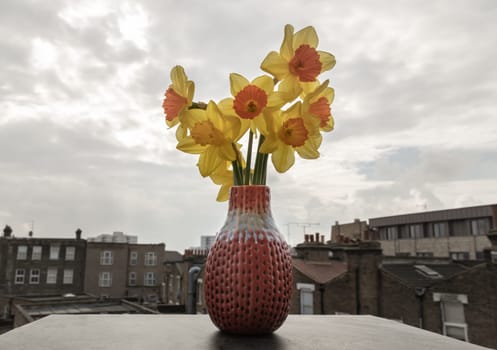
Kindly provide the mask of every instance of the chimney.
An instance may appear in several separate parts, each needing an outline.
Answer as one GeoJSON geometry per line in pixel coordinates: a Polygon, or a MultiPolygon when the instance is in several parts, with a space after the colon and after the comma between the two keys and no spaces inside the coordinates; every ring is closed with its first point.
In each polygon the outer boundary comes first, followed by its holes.
{"type": "Polygon", "coordinates": [[[310,235],[306,234],[304,236],[304,242],[307,243],[309,242],[309,236],[310,235]]]}
{"type": "Polygon", "coordinates": [[[324,243],[325,236],[323,235],[321,235],[321,243],[323,243],[324,245],[325,241],[324,243]]]}
{"type": "Polygon", "coordinates": [[[30,238],[33,237],[33,231],[31,231],[33,230],[29,231],[28,235],[29,235],[30,238]]]}
{"type": "Polygon", "coordinates": [[[320,241],[320,234],[316,232],[315,235],[315,239],[316,243],[319,243],[320,241]]]}
{"type": "Polygon", "coordinates": [[[314,243],[314,236],[311,234],[309,235],[310,243],[314,243]]]}
{"type": "Polygon", "coordinates": [[[76,239],[79,240],[81,239],[82,230],[79,228],[75,231],[76,237],[76,239]]]}
{"type": "Polygon", "coordinates": [[[10,237],[12,233],[12,228],[8,225],[7,224],[3,230],[4,237],[10,237]]]}

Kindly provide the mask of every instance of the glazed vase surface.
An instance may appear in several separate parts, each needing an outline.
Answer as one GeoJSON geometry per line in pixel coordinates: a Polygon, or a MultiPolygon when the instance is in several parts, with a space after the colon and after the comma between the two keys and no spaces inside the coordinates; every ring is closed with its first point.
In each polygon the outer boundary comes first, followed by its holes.
{"type": "Polygon", "coordinates": [[[205,301],[209,315],[213,323],[222,331],[238,334],[263,334],[272,333],[283,324],[289,312],[292,284],[292,265],[289,247],[275,225],[270,208],[270,190],[267,186],[257,185],[231,187],[228,215],[224,225],[218,234],[214,244],[209,253],[205,267],[204,284],[205,301]]]}

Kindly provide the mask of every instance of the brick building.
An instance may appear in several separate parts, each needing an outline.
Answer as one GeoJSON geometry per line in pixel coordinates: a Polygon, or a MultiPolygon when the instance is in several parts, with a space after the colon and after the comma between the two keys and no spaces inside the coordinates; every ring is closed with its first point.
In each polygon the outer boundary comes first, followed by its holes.
{"type": "Polygon", "coordinates": [[[108,298],[128,298],[142,302],[151,302],[155,303],[162,300],[164,292],[163,275],[163,264],[165,248],[165,244],[138,244],[103,242],[88,242],[86,254],[85,292],[95,295],[103,299],[108,298]]]}
{"type": "Polygon", "coordinates": [[[381,261],[381,250],[378,244],[370,242],[366,243],[349,243],[323,244],[324,239],[317,237],[311,241],[310,235],[306,235],[305,242],[295,247],[296,255],[292,258],[294,283],[293,288],[290,313],[303,314],[334,314],[338,313],[357,314],[377,314],[378,294],[378,266],[381,261]]]}
{"type": "Polygon", "coordinates": [[[380,241],[384,255],[391,256],[400,255],[409,256],[448,257],[459,260],[483,260],[483,249],[491,245],[486,235],[489,231],[497,227],[497,204],[416,213],[374,218],[369,218],[369,225],[374,233],[369,239],[380,241]]]}
{"type": "MultiPolygon", "coordinates": [[[[493,248],[485,250],[485,260],[467,265],[446,260],[441,261],[434,259],[420,258],[409,261],[384,262],[380,270],[380,301],[379,316],[387,318],[400,320],[404,323],[456,338],[492,348],[497,348],[497,280],[497,243],[494,243],[493,248]]],[[[497,232],[493,239],[497,241],[497,232]]]]}
{"type": "MultiPolygon", "coordinates": [[[[81,239],[81,231],[78,230],[74,239],[22,237],[13,237],[4,231],[4,237],[0,237],[0,294],[5,298],[1,299],[6,301],[10,297],[24,295],[48,295],[79,294],[83,292],[84,286],[86,241],[81,239]]],[[[0,314],[7,318],[10,312],[9,306],[3,303],[0,307],[0,314]]]]}

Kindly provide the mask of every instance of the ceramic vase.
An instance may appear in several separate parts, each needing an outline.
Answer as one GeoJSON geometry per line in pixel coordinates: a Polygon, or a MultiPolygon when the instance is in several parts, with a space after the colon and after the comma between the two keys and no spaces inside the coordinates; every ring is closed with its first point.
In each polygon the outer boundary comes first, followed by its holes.
{"type": "Polygon", "coordinates": [[[204,284],[205,301],[208,313],[213,323],[222,331],[237,334],[265,334],[273,332],[283,324],[289,312],[292,284],[292,265],[289,247],[275,225],[270,208],[270,190],[267,186],[257,185],[233,186],[230,193],[228,216],[225,223],[218,234],[215,242],[209,253],[205,267],[204,284]]]}

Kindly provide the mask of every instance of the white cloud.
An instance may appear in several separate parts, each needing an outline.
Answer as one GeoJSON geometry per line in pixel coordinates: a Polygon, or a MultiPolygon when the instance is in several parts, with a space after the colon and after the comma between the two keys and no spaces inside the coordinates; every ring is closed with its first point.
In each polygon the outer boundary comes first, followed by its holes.
{"type": "Polygon", "coordinates": [[[300,161],[286,174],[269,173],[274,215],[282,232],[292,231],[292,242],[297,243],[304,227],[295,225],[287,230],[288,222],[321,223],[307,229],[328,235],[332,222],[422,210],[495,202],[494,181],[497,139],[494,107],[497,96],[497,72],[493,66],[497,58],[497,37],[493,32],[497,6],[494,1],[479,0],[475,2],[443,0],[418,4],[410,1],[384,2],[297,1],[236,3],[224,1],[206,3],[202,1],[172,2],[53,1],[40,5],[20,0],[4,1],[0,4],[1,29],[0,114],[0,193],[4,199],[0,207],[0,224],[10,224],[19,235],[26,234],[23,224],[35,219],[35,235],[71,235],[78,226],[89,236],[116,230],[139,234],[142,241],[164,241],[169,248],[181,249],[198,244],[199,235],[216,233],[224,221],[226,205],[213,202],[218,189],[207,179],[201,179],[195,166],[196,157],[175,151],[174,131],[164,125],[161,105],[172,65],[181,64],[196,84],[196,100],[220,99],[229,95],[228,73],[237,72],[251,79],[262,73],[258,67],[268,51],[280,49],[284,24],[292,23],[296,29],[313,24],[320,35],[320,49],[331,51],[337,58],[337,66],[325,75],[337,92],[333,108],[337,129],[324,137],[320,160],[300,161]]]}

